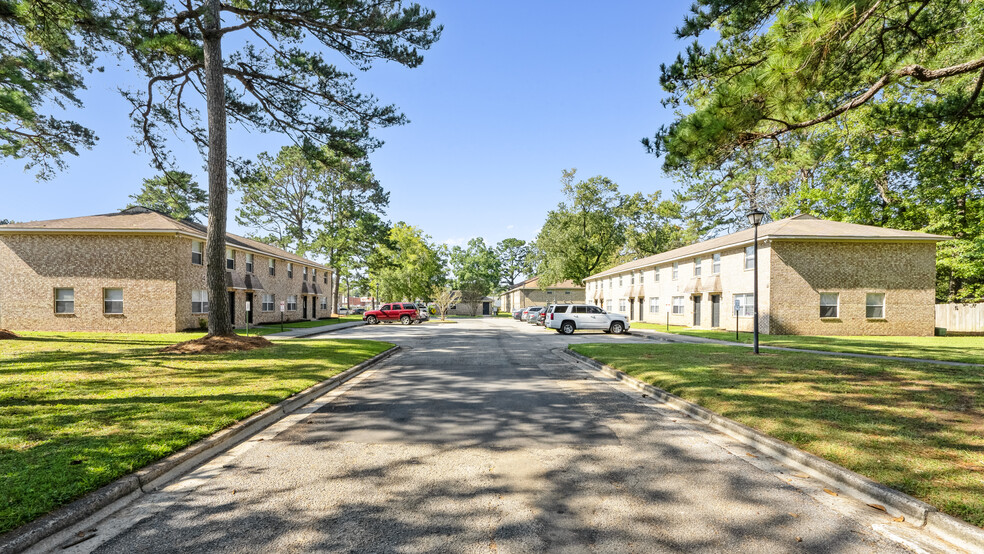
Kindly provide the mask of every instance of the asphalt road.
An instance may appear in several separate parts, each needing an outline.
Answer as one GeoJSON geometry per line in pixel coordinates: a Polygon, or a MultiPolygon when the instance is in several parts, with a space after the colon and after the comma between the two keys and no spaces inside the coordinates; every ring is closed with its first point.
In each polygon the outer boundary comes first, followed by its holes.
{"type": "Polygon", "coordinates": [[[791,477],[791,472],[670,409],[569,362],[550,351],[571,342],[638,341],[632,337],[591,333],[567,337],[509,320],[484,319],[448,325],[381,325],[332,333],[331,338],[373,338],[399,343],[405,350],[305,411],[284,421],[159,492],[149,494],[101,524],[96,537],[69,550],[121,553],[146,552],[699,552],[904,552],[904,548],[871,529],[888,517],[859,510],[855,502],[823,494],[817,484],[791,477]]]}

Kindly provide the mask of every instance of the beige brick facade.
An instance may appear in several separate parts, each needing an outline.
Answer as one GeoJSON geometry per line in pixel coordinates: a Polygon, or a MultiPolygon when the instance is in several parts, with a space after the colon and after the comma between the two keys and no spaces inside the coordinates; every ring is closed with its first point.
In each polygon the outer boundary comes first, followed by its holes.
{"type": "MultiPolygon", "coordinates": [[[[207,313],[192,313],[193,291],[206,289],[206,266],[192,262],[192,245],[205,239],[180,233],[123,231],[93,232],[12,230],[0,227],[0,328],[15,330],[123,332],[128,333],[160,333],[199,328],[207,313]],[[105,313],[104,289],[122,289],[123,313],[105,313]],[[56,313],[56,289],[73,289],[74,305],[70,313],[56,313]]],[[[281,321],[280,302],[297,296],[296,309],[284,311],[284,321],[329,317],[330,274],[325,267],[284,252],[284,258],[271,254],[277,249],[260,244],[255,251],[248,247],[253,242],[236,236],[238,247],[231,245],[235,258],[235,270],[229,270],[232,285],[227,292],[234,297],[235,323],[238,328],[247,325],[246,301],[251,294],[252,324],[281,321]],[[263,311],[263,294],[274,294],[273,310],[263,311]],[[246,272],[246,254],[253,255],[253,272],[246,272]],[[275,275],[269,275],[269,262],[274,259],[275,275]],[[293,277],[288,277],[287,264],[293,264],[293,277]],[[304,280],[304,267],[309,273],[304,280]]]]}
{"type": "MultiPolygon", "coordinates": [[[[935,322],[935,243],[945,237],[832,222],[802,216],[764,226],[759,243],[759,321],[761,333],[819,335],[933,335],[935,322]],[[837,317],[821,317],[821,293],[837,299],[837,317]],[[869,317],[867,302],[870,294],[876,304],[884,294],[882,317],[869,317]]],[[[627,316],[630,320],[702,328],[751,331],[754,319],[744,308],[736,318],[735,302],[751,300],[753,289],[753,270],[745,268],[745,250],[752,242],[746,231],[632,262],[586,279],[588,302],[627,316]],[[674,302],[683,309],[674,313],[674,302]]]]}

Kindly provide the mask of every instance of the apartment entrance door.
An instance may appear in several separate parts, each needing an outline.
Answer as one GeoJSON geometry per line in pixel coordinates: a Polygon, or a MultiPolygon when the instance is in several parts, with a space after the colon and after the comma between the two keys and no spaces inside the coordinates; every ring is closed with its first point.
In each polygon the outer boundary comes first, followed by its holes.
{"type": "Polygon", "coordinates": [[[711,326],[715,328],[720,327],[720,315],[721,299],[721,295],[712,295],[710,296],[712,307],[712,319],[711,326]]]}
{"type": "Polygon", "coordinates": [[[228,294],[229,298],[229,308],[231,316],[231,322],[234,327],[236,323],[235,296],[235,292],[231,290],[228,294]]]}
{"type": "Polygon", "coordinates": [[[701,295],[693,295],[693,326],[698,327],[701,325],[701,295]]]}

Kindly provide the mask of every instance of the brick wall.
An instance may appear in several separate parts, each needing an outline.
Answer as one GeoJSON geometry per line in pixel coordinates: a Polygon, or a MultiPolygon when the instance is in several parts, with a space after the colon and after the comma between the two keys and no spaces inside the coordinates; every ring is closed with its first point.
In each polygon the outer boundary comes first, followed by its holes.
{"type": "Polygon", "coordinates": [[[774,241],[772,251],[771,314],[774,334],[837,335],[900,335],[927,336],[933,334],[935,321],[935,242],[836,242],[774,241]],[[840,302],[838,318],[819,318],[820,292],[838,293],[840,302]],[[867,319],[865,310],[866,296],[868,292],[885,294],[885,318],[867,319]]]}
{"type": "Polygon", "coordinates": [[[10,234],[0,236],[0,327],[15,330],[137,332],[175,332],[175,292],[174,269],[172,265],[174,237],[158,235],[96,235],[10,234]],[[75,297],[74,314],[54,314],[54,288],[73,288],[75,297]],[[104,314],[103,288],[123,288],[124,305],[122,314],[104,314]]]}

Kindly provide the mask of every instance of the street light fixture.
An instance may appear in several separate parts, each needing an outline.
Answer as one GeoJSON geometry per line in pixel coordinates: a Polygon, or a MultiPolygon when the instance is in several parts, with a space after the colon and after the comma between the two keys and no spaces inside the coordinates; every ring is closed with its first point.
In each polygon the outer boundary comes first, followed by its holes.
{"type": "Polygon", "coordinates": [[[758,228],[766,214],[762,211],[756,208],[749,212],[746,216],[754,228],[753,259],[754,264],[753,307],[754,314],[753,327],[753,350],[754,354],[759,354],[759,313],[758,274],[758,228]]]}

